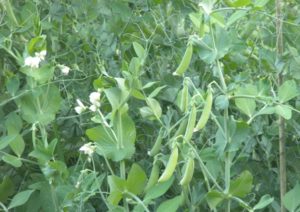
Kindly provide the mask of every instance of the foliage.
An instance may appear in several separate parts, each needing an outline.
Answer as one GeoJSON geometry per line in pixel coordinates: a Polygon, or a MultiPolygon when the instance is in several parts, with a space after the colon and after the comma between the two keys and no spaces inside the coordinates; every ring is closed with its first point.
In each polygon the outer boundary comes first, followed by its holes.
{"type": "Polygon", "coordinates": [[[288,0],[284,5],[284,53],[281,58],[276,57],[275,6],[272,0],[192,0],[188,1],[136,0],[71,0],[22,0],[18,1],[2,0],[0,4],[0,71],[0,207],[5,211],[207,211],[279,211],[278,115],[286,120],[288,191],[284,200],[285,207],[290,211],[299,211],[299,187],[300,171],[297,159],[300,155],[299,142],[299,63],[299,6],[296,0],[288,0]],[[279,86],[276,78],[281,72],[286,80],[279,86]]]}

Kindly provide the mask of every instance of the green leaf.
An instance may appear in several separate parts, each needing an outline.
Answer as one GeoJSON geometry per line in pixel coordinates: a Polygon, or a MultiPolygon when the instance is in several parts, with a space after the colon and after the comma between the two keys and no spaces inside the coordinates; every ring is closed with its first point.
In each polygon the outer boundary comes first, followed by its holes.
{"type": "Polygon", "coordinates": [[[46,83],[48,81],[53,78],[54,74],[55,66],[48,64],[46,65],[44,65],[38,68],[33,69],[29,67],[26,66],[21,68],[20,71],[28,76],[33,78],[36,81],[42,84],[42,83],[46,83]]]}
{"type": "Polygon", "coordinates": [[[162,114],[162,110],[158,101],[152,98],[147,98],[146,101],[147,104],[151,109],[156,118],[158,119],[160,118],[162,114]]]}
{"type": "Polygon", "coordinates": [[[139,111],[142,117],[150,120],[155,120],[156,118],[154,114],[153,113],[152,109],[150,107],[146,106],[142,107],[139,109],[139,111]]]}
{"type": "Polygon", "coordinates": [[[251,0],[237,0],[235,1],[227,0],[225,1],[229,6],[234,7],[240,7],[249,6],[247,5],[251,4],[251,0]]]}
{"type": "Polygon", "coordinates": [[[144,171],[138,164],[134,163],[131,168],[128,174],[127,181],[127,189],[132,193],[138,195],[142,193],[146,184],[147,178],[147,177],[144,171]]]}
{"type": "Polygon", "coordinates": [[[108,200],[111,204],[116,205],[118,205],[119,201],[122,199],[123,195],[123,191],[125,190],[126,186],[126,180],[116,176],[108,176],[108,182],[110,189],[110,194],[108,198],[108,200]]]}
{"type": "Polygon", "coordinates": [[[110,103],[112,107],[113,111],[115,111],[119,109],[126,100],[130,93],[127,90],[114,87],[114,88],[105,89],[104,91],[108,100],[110,103]]]}
{"type": "Polygon", "coordinates": [[[160,91],[166,87],[168,86],[165,85],[163,86],[157,87],[154,91],[153,90],[149,96],[151,98],[153,98],[158,95],[160,91]]]}
{"type": "Polygon", "coordinates": [[[232,42],[234,37],[222,28],[218,27],[216,31],[216,32],[215,44],[210,34],[207,34],[203,39],[199,45],[199,55],[202,60],[208,64],[212,64],[215,60],[223,58],[229,51],[232,46],[232,42]]]}
{"type": "Polygon", "coordinates": [[[255,0],[254,5],[256,7],[262,8],[263,7],[271,0],[255,0]]]}
{"type": "Polygon", "coordinates": [[[277,105],[275,108],[276,115],[277,114],[281,116],[287,120],[291,119],[292,115],[292,109],[291,111],[290,106],[286,105],[277,105]]]}
{"type": "Polygon", "coordinates": [[[226,23],[227,28],[228,27],[235,23],[235,22],[239,20],[245,16],[246,16],[248,12],[243,10],[239,10],[235,12],[228,18],[228,19],[226,23]]]}
{"type": "Polygon", "coordinates": [[[23,119],[29,123],[34,123],[38,122],[46,125],[55,119],[56,112],[60,109],[60,105],[61,99],[59,90],[56,86],[52,85],[48,85],[40,87],[36,87],[33,93],[30,93],[20,98],[17,102],[20,108],[23,119]],[[39,104],[36,102],[39,101],[39,104]]]}
{"type": "Polygon", "coordinates": [[[9,144],[14,153],[19,157],[21,156],[25,148],[25,143],[22,136],[18,133],[21,131],[22,127],[22,120],[14,111],[7,116],[7,120],[5,121],[5,125],[7,129],[8,133],[8,136],[13,136],[14,138],[15,139],[11,140],[9,144]]]}
{"type": "Polygon", "coordinates": [[[219,95],[221,96],[217,96],[215,99],[214,103],[216,110],[223,110],[227,109],[229,105],[229,101],[227,96],[223,95],[219,95]]]}
{"type": "Polygon", "coordinates": [[[258,115],[266,115],[264,114],[270,115],[275,113],[276,111],[275,107],[269,107],[271,106],[264,108],[256,113],[255,115],[257,116],[258,115]]]}
{"type": "Polygon", "coordinates": [[[20,158],[14,156],[9,154],[5,154],[2,158],[2,160],[11,165],[17,168],[18,168],[22,166],[22,162],[20,158]]]}
{"type": "Polygon", "coordinates": [[[35,190],[28,190],[20,192],[19,193],[15,195],[11,201],[9,206],[8,209],[11,209],[17,207],[26,203],[30,197],[31,195],[34,191],[35,190]]]}
{"type": "Polygon", "coordinates": [[[6,203],[7,200],[9,196],[10,196],[14,193],[15,187],[13,181],[7,176],[5,176],[0,184],[0,202],[6,203]]]}
{"type": "Polygon", "coordinates": [[[289,211],[293,211],[294,212],[300,205],[300,200],[299,196],[300,192],[300,185],[297,183],[293,189],[286,193],[283,200],[284,204],[284,205],[289,211]]]}
{"type": "Polygon", "coordinates": [[[177,196],[171,199],[165,201],[161,203],[156,211],[159,212],[165,212],[170,211],[175,212],[179,208],[182,203],[182,201],[183,197],[180,195],[177,196]]]}
{"type": "Polygon", "coordinates": [[[22,136],[19,134],[15,134],[15,138],[11,141],[9,145],[10,145],[10,147],[17,156],[20,157],[22,154],[25,148],[25,143],[22,136]]]}
{"type": "Polygon", "coordinates": [[[12,142],[17,136],[17,134],[13,134],[15,135],[4,136],[0,138],[0,150],[4,149],[4,148],[10,144],[10,142],[12,142]]]}
{"type": "Polygon", "coordinates": [[[136,53],[139,58],[144,59],[145,57],[145,53],[146,53],[144,48],[138,43],[137,42],[133,42],[133,46],[136,53]]]}
{"type": "Polygon", "coordinates": [[[225,195],[223,193],[213,190],[207,193],[206,199],[210,208],[213,209],[214,209],[225,199],[225,195]]]}
{"type": "Polygon", "coordinates": [[[264,208],[270,204],[274,201],[274,198],[272,197],[268,194],[267,194],[263,196],[262,196],[259,201],[253,208],[253,210],[256,210],[264,208]]]}
{"type": "MultiPolygon", "coordinates": [[[[250,117],[252,117],[252,116],[255,111],[256,107],[256,103],[254,99],[248,98],[236,98],[235,101],[236,106],[244,113],[250,117]]],[[[245,95],[256,96],[258,93],[256,86],[255,86],[251,84],[248,84],[243,87],[239,87],[235,93],[235,95],[245,95]]]]}
{"type": "Polygon", "coordinates": [[[230,186],[229,193],[233,196],[243,198],[251,191],[252,187],[253,178],[252,174],[248,171],[244,171],[241,175],[234,180],[231,181],[230,186]]]}
{"type": "Polygon", "coordinates": [[[136,135],[136,131],[135,126],[133,120],[125,113],[121,114],[118,111],[114,120],[113,127],[114,128],[110,128],[105,126],[100,126],[93,128],[87,130],[86,133],[89,139],[96,142],[97,146],[96,152],[100,155],[105,157],[114,161],[120,161],[124,159],[129,159],[134,154],[135,150],[135,144],[134,146],[136,135]],[[114,135],[112,129],[115,133],[114,135]]]}
{"type": "Polygon", "coordinates": [[[296,82],[293,80],[287,80],[279,87],[278,92],[278,96],[281,103],[287,102],[288,101],[298,96],[299,94],[296,82]]]}
{"type": "Polygon", "coordinates": [[[165,193],[166,193],[168,189],[169,189],[172,184],[174,180],[174,176],[172,176],[169,180],[161,183],[156,184],[156,185],[148,190],[145,196],[144,201],[147,202],[153,199],[155,199],[161,196],[165,193]]]}
{"type": "Polygon", "coordinates": [[[38,36],[31,39],[28,44],[27,47],[29,54],[33,56],[35,52],[39,52],[46,49],[46,36],[44,35],[40,35],[42,36],[38,36]]]}

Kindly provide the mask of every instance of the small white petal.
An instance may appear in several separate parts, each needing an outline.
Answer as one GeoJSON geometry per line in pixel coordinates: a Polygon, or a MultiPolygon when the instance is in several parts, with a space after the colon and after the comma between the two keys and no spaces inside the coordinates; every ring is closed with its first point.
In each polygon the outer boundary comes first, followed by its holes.
{"type": "Polygon", "coordinates": [[[24,66],[28,66],[32,68],[38,68],[39,66],[40,61],[41,63],[41,59],[38,57],[34,57],[28,56],[30,57],[25,58],[24,64],[26,65],[24,66]]]}
{"type": "Polygon", "coordinates": [[[70,68],[69,67],[64,65],[60,65],[60,68],[63,75],[68,75],[70,71],[70,68]]]}
{"type": "Polygon", "coordinates": [[[36,52],[35,55],[37,57],[41,60],[44,60],[47,53],[47,51],[45,50],[40,51],[42,52],[36,52]]]}
{"type": "Polygon", "coordinates": [[[93,112],[96,112],[97,110],[97,106],[96,105],[92,105],[88,108],[93,112]]]}
{"type": "Polygon", "coordinates": [[[81,114],[84,110],[85,109],[79,106],[77,106],[74,108],[77,114],[81,114]]]}
{"type": "Polygon", "coordinates": [[[76,99],[78,105],[83,108],[86,108],[83,103],[82,103],[80,99],[76,99]]]}
{"type": "Polygon", "coordinates": [[[99,105],[100,107],[100,100],[101,94],[98,92],[93,92],[89,95],[89,99],[92,104],[98,106],[99,105]]]}
{"type": "Polygon", "coordinates": [[[96,146],[95,146],[90,142],[88,143],[87,143],[80,147],[79,151],[80,151],[89,156],[93,156],[91,155],[95,152],[96,146]]]}

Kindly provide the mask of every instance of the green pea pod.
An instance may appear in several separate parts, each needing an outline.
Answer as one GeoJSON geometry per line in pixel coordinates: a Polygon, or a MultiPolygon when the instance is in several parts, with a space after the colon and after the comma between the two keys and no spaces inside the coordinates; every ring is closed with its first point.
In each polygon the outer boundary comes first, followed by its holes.
{"type": "Polygon", "coordinates": [[[180,93],[181,98],[180,99],[180,108],[182,112],[186,112],[188,108],[189,100],[189,96],[188,87],[187,80],[185,77],[183,84],[183,88],[181,92],[180,93]]]}
{"type": "Polygon", "coordinates": [[[203,111],[199,120],[194,130],[194,131],[198,131],[204,128],[209,118],[212,107],[213,97],[212,93],[209,89],[208,91],[208,95],[207,96],[205,105],[203,111]]]}
{"type": "Polygon", "coordinates": [[[182,178],[180,182],[180,185],[185,186],[189,184],[192,179],[194,171],[194,160],[193,158],[189,158],[186,164],[185,170],[182,178]]]}
{"type": "Polygon", "coordinates": [[[193,52],[193,47],[191,43],[189,43],[186,50],[184,55],[178,67],[173,74],[173,75],[177,75],[181,76],[188,68],[191,61],[192,56],[193,52]]]}
{"type": "Polygon", "coordinates": [[[160,151],[161,145],[163,138],[163,130],[160,130],[160,131],[156,140],[152,148],[148,153],[149,155],[153,157],[154,156],[160,151]]]}
{"type": "Polygon", "coordinates": [[[155,185],[158,181],[160,168],[158,163],[156,162],[154,162],[150,175],[149,179],[145,188],[145,190],[146,192],[155,185]]]}
{"type": "Polygon", "coordinates": [[[184,139],[185,142],[189,142],[191,140],[194,130],[194,128],[196,123],[196,119],[197,111],[195,106],[193,103],[192,107],[191,112],[189,115],[189,117],[187,127],[185,132],[184,139]]]}
{"type": "Polygon", "coordinates": [[[184,133],[188,123],[188,119],[186,118],[183,120],[182,121],[179,126],[173,137],[174,138],[178,137],[179,136],[183,135],[183,133],[184,133]]]}
{"type": "Polygon", "coordinates": [[[171,154],[165,169],[161,176],[158,180],[158,182],[164,182],[170,179],[174,172],[177,164],[178,158],[178,148],[176,145],[172,150],[171,154]]]}

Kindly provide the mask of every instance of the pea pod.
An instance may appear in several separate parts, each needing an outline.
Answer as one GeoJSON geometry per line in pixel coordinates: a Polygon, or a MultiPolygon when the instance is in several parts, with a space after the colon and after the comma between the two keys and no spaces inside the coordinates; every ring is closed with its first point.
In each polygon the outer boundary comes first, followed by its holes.
{"type": "Polygon", "coordinates": [[[160,171],[159,167],[160,168],[158,163],[156,162],[154,162],[150,175],[149,179],[145,188],[145,191],[149,190],[152,187],[158,182],[159,174],[159,169],[160,171]]]}
{"type": "Polygon", "coordinates": [[[208,94],[206,100],[206,101],[203,111],[199,120],[194,130],[195,131],[196,131],[200,130],[204,128],[209,118],[212,107],[213,97],[212,93],[209,89],[208,94]]]}
{"type": "Polygon", "coordinates": [[[195,106],[193,103],[192,107],[191,112],[189,115],[188,123],[186,129],[184,137],[184,141],[187,142],[189,142],[191,140],[194,130],[195,125],[196,123],[196,119],[197,111],[195,106]]]}
{"type": "Polygon", "coordinates": [[[192,57],[193,51],[193,47],[191,43],[189,43],[186,50],[184,55],[178,67],[173,74],[173,75],[177,75],[181,76],[188,68],[192,57]]]}
{"type": "Polygon", "coordinates": [[[182,121],[179,126],[176,132],[175,133],[173,138],[175,138],[179,136],[184,135],[182,134],[186,131],[184,131],[186,128],[188,123],[188,119],[186,118],[183,120],[182,121]]]}
{"type": "Polygon", "coordinates": [[[164,182],[170,179],[174,172],[177,164],[178,158],[178,148],[176,145],[172,150],[171,154],[165,169],[161,176],[158,180],[158,182],[164,182]]]}
{"type": "Polygon", "coordinates": [[[183,88],[181,92],[180,93],[180,105],[179,105],[182,112],[186,112],[188,108],[189,100],[189,96],[188,87],[187,80],[185,77],[183,84],[183,88]]]}
{"type": "Polygon", "coordinates": [[[161,145],[163,138],[163,132],[161,129],[156,140],[152,148],[148,153],[149,155],[153,157],[154,156],[160,151],[161,145]]]}
{"type": "Polygon", "coordinates": [[[180,185],[185,186],[189,184],[192,179],[194,171],[194,160],[193,158],[189,158],[186,164],[185,170],[182,178],[180,182],[180,185]]]}

